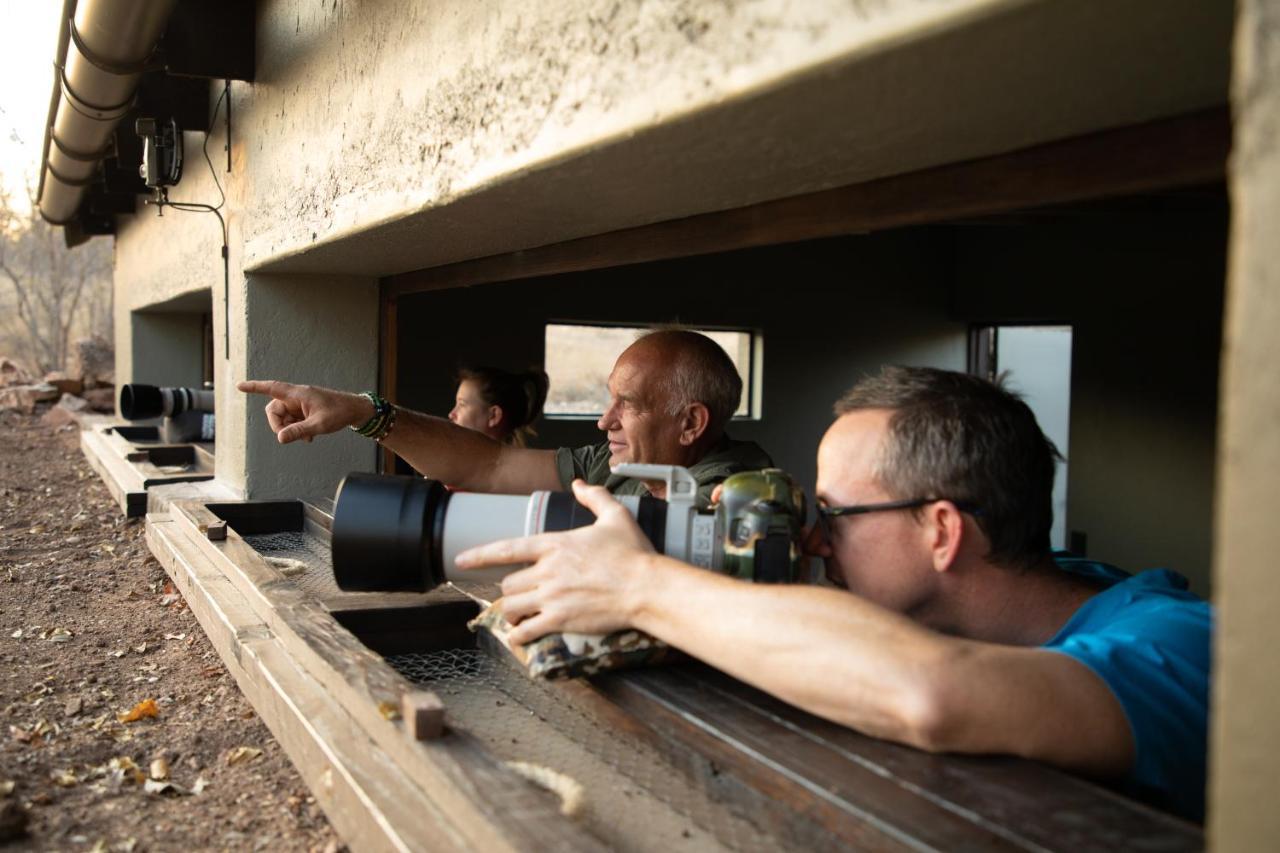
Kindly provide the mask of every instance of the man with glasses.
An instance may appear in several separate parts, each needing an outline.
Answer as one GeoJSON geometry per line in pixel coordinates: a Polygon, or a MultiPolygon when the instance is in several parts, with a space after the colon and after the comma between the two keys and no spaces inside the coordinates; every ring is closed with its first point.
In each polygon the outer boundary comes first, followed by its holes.
{"type": "Polygon", "coordinates": [[[1203,811],[1211,611],[1172,571],[1153,570],[1131,577],[1109,566],[1052,554],[1049,539],[1056,452],[1021,399],[994,384],[964,374],[921,368],[890,368],[861,382],[842,398],[818,451],[817,520],[806,544],[838,588],[754,586],[656,555],[627,512],[603,490],[574,482],[575,495],[599,518],[590,528],[486,545],[458,557],[460,567],[530,561],[531,567],[506,577],[503,604],[517,644],[560,630],[600,633],[633,626],[804,709],[867,733],[934,751],[1015,754],[1113,782],[1130,793],[1197,820],[1203,811]]]}

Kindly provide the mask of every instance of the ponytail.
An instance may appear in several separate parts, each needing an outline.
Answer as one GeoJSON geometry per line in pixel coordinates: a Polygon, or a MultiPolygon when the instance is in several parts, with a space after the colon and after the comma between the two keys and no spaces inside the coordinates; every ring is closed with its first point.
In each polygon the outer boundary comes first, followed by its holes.
{"type": "Polygon", "coordinates": [[[543,369],[535,367],[518,373],[483,366],[461,368],[458,372],[459,381],[470,380],[475,384],[483,402],[488,406],[497,405],[503,412],[502,428],[508,433],[505,442],[518,447],[524,447],[537,435],[533,424],[541,415],[549,388],[549,378],[543,369]]]}

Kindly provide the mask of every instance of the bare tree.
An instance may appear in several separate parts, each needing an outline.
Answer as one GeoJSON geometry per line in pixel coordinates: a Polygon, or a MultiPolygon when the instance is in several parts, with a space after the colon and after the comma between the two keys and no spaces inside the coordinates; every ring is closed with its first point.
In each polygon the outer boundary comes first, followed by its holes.
{"type": "Polygon", "coordinates": [[[0,276],[8,281],[13,299],[14,316],[28,356],[44,371],[65,369],[73,332],[97,333],[110,332],[111,248],[109,241],[95,239],[74,250],[67,249],[60,230],[44,222],[37,213],[33,191],[28,187],[31,205],[27,213],[15,210],[8,195],[0,187],[0,276]]]}

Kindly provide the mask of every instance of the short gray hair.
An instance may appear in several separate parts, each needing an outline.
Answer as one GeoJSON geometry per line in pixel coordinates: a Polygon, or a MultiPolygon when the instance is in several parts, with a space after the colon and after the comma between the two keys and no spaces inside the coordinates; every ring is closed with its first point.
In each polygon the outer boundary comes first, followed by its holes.
{"type": "Polygon", "coordinates": [[[740,405],[743,382],[733,361],[722,347],[707,336],[688,329],[663,327],[645,333],[640,339],[662,347],[670,352],[670,371],[657,379],[657,385],[666,393],[668,414],[679,416],[688,405],[698,401],[707,407],[710,416],[707,433],[714,436],[722,432],[740,405]]]}

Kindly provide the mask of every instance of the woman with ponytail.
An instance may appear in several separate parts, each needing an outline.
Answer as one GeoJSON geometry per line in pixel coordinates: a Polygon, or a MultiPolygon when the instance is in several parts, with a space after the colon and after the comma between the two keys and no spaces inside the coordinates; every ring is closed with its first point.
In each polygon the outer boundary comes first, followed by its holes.
{"type": "Polygon", "coordinates": [[[537,433],[532,424],[541,414],[549,386],[549,378],[543,370],[536,368],[514,373],[491,367],[476,367],[459,369],[455,405],[448,415],[449,420],[459,425],[485,434],[503,443],[524,448],[537,433]]]}

